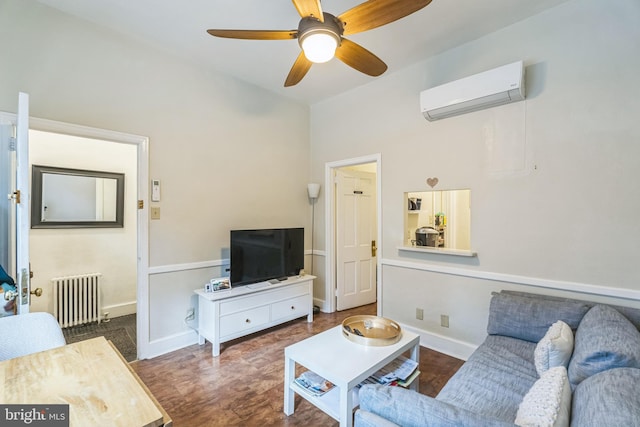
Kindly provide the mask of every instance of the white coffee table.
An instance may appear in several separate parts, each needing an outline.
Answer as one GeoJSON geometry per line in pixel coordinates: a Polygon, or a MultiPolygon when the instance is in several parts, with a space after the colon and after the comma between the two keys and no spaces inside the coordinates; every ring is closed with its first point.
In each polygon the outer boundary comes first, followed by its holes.
{"type": "MultiPolygon", "coordinates": [[[[408,350],[411,350],[411,358],[419,363],[419,335],[403,330],[401,340],[393,345],[385,346],[366,346],[350,341],[342,335],[342,325],[333,328],[285,348],[284,397],[284,411],[287,416],[294,413],[294,396],[298,394],[338,421],[341,427],[353,425],[353,409],[359,405],[356,386],[364,380],[408,350]],[[295,378],[296,362],[333,383],[336,387],[319,397],[308,394],[294,382],[295,378]]],[[[418,391],[418,379],[411,383],[412,390],[418,391]]]]}

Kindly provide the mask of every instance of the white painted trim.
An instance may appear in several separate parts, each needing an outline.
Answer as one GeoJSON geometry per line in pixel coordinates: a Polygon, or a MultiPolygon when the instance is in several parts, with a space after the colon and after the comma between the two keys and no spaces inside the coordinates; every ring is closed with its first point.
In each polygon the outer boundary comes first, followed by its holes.
{"type": "MultiPolygon", "coordinates": [[[[149,275],[163,274],[167,273],[192,270],[199,269],[229,266],[231,260],[227,259],[219,259],[217,260],[209,260],[197,262],[156,266],[149,267],[149,275]]],[[[324,251],[317,251],[305,250],[305,256],[309,255],[320,256],[325,256],[324,251]]]]}
{"type": "Polygon", "coordinates": [[[75,136],[112,141],[114,142],[132,144],[142,144],[149,141],[147,137],[110,130],[96,128],[69,123],[37,118],[31,118],[30,129],[75,136]]]}
{"type": "MultiPolygon", "coordinates": [[[[163,274],[167,273],[192,270],[198,269],[220,267],[229,266],[231,260],[227,259],[219,259],[217,260],[207,260],[198,262],[155,266],[149,267],[148,272],[149,275],[163,274]]],[[[311,250],[305,250],[305,256],[313,254],[315,256],[326,256],[325,251],[316,250],[312,252],[311,250]]]]}
{"type": "Polygon", "coordinates": [[[476,257],[476,252],[468,250],[464,250],[447,248],[440,248],[420,246],[399,246],[396,248],[400,251],[405,251],[419,253],[428,253],[444,255],[449,255],[467,257],[476,257]]]}
{"type": "Polygon", "coordinates": [[[420,336],[420,345],[447,355],[466,361],[469,357],[477,348],[475,345],[448,337],[430,332],[400,323],[401,328],[415,333],[420,336]]]}
{"type": "Polygon", "coordinates": [[[325,313],[329,313],[329,309],[327,301],[322,299],[317,298],[313,298],[313,303],[314,305],[319,307],[321,311],[325,313]]]}
{"type": "Polygon", "coordinates": [[[517,275],[453,267],[389,259],[383,259],[381,263],[383,265],[439,273],[494,281],[511,283],[551,289],[562,290],[595,295],[634,300],[640,300],[640,291],[629,289],[604,286],[572,282],[530,277],[517,275]]]}
{"type": "Polygon", "coordinates": [[[198,343],[198,333],[194,330],[189,330],[155,340],[149,342],[145,354],[139,357],[140,359],[145,358],[145,359],[157,357],[198,343]]]}
{"type": "Polygon", "coordinates": [[[110,319],[122,316],[129,315],[137,313],[137,301],[130,301],[124,303],[116,304],[108,306],[103,306],[101,309],[102,314],[102,318],[104,318],[104,313],[107,312],[109,313],[108,318],[110,319]]]}
{"type": "MultiPolygon", "coordinates": [[[[377,235],[379,248],[383,247],[382,220],[382,176],[381,153],[354,158],[325,163],[325,257],[329,260],[325,262],[325,294],[327,300],[328,312],[333,312],[336,310],[335,281],[336,270],[335,249],[335,229],[336,225],[335,214],[335,181],[334,183],[335,170],[344,167],[372,163],[376,163],[377,235]]],[[[381,315],[382,299],[382,274],[380,257],[376,257],[377,283],[377,294],[378,302],[377,307],[378,315],[381,315]]]]}
{"type": "Polygon", "coordinates": [[[30,129],[110,141],[117,143],[132,144],[137,146],[137,200],[144,200],[144,209],[138,209],[137,224],[137,314],[136,318],[137,328],[137,352],[138,358],[144,358],[150,344],[149,339],[149,324],[150,320],[149,297],[149,203],[148,193],[149,181],[149,138],[137,135],[62,122],[36,118],[30,118],[30,129]]]}
{"type": "Polygon", "coordinates": [[[198,269],[220,267],[224,266],[228,266],[230,261],[227,259],[219,259],[217,260],[210,260],[197,262],[178,264],[165,265],[159,266],[149,267],[149,275],[162,274],[174,272],[193,270],[198,269]]]}

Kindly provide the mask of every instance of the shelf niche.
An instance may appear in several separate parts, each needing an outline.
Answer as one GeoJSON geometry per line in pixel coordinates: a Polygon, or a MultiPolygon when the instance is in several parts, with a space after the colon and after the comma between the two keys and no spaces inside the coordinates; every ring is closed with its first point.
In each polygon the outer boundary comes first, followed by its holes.
{"type": "Polygon", "coordinates": [[[404,192],[404,209],[405,213],[403,247],[407,249],[413,248],[427,252],[436,252],[454,254],[465,254],[465,256],[473,256],[470,247],[471,238],[470,221],[471,216],[470,207],[470,189],[459,189],[455,190],[404,192]],[[431,227],[439,233],[436,246],[424,246],[417,243],[416,230],[423,227],[431,227]]]}

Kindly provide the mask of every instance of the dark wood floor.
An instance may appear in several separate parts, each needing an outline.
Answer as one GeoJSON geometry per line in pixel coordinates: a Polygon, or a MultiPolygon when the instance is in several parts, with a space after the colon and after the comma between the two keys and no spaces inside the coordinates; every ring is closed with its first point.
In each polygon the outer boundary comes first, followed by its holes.
{"type": "MultiPolygon", "coordinates": [[[[195,345],[152,359],[133,362],[131,365],[171,417],[176,427],[219,426],[338,426],[338,422],[297,395],[295,401],[295,413],[287,418],[283,411],[284,347],[340,324],[348,316],[359,314],[375,314],[375,304],[332,314],[321,313],[315,316],[313,323],[309,324],[302,318],[268,330],[222,344],[220,357],[214,358],[211,354],[211,344],[195,345]]],[[[421,347],[420,362],[420,392],[430,396],[435,396],[452,375],[459,369],[463,361],[421,347]]]]}

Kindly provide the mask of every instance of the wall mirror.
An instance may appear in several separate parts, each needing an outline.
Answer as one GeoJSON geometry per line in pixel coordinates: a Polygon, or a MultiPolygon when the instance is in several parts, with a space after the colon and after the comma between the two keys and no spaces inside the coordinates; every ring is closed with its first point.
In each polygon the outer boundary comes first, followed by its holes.
{"type": "Polygon", "coordinates": [[[405,233],[404,246],[410,246],[462,250],[470,251],[470,190],[466,189],[454,190],[411,192],[405,193],[404,201],[405,207],[405,233]]]}
{"type": "Polygon", "coordinates": [[[32,189],[31,228],[89,228],[93,227],[110,228],[123,228],[124,194],[124,174],[105,172],[32,165],[32,189]]]}

